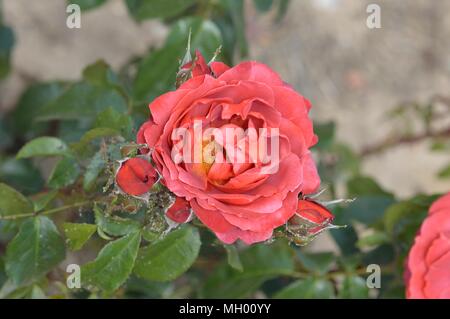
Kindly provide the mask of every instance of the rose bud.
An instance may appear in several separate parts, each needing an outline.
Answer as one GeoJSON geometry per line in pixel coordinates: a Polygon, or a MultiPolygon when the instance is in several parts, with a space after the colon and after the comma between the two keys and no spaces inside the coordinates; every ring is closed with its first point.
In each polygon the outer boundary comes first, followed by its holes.
{"type": "Polygon", "coordinates": [[[205,75],[210,75],[216,77],[220,76],[222,74],[230,68],[225,64],[221,62],[212,61],[207,64],[203,56],[198,49],[195,52],[195,57],[193,61],[190,61],[181,66],[179,71],[177,75],[177,88],[179,86],[190,78],[193,77],[205,75]]]}
{"type": "Polygon", "coordinates": [[[298,245],[303,245],[308,243],[324,230],[335,227],[331,223],[335,216],[324,206],[316,202],[309,199],[299,199],[297,209],[293,217],[287,222],[287,231],[294,237],[290,238],[298,245]]]}
{"type": "Polygon", "coordinates": [[[139,196],[149,192],[152,187],[158,178],[158,174],[151,164],[151,163],[142,158],[136,157],[135,158],[131,158],[122,162],[116,176],[116,182],[120,189],[127,194],[135,196],[139,196]]]}
{"type": "Polygon", "coordinates": [[[195,52],[196,56],[194,60],[194,61],[189,62],[182,66],[181,69],[184,70],[189,70],[192,72],[192,76],[194,77],[199,75],[210,74],[211,71],[204,58],[198,49],[195,52]]]}
{"type": "Polygon", "coordinates": [[[188,222],[190,220],[191,216],[192,215],[190,206],[188,200],[187,202],[184,198],[178,197],[177,197],[175,201],[169,208],[166,212],[166,217],[170,219],[172,221],[179,224],[188,222]]]}

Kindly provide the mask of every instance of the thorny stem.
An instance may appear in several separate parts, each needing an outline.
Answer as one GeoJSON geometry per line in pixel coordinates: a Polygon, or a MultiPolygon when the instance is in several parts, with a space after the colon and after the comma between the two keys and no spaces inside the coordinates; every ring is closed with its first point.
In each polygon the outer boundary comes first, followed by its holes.
{"type": "Polygon", "coordinates": [[[448,128],[443,130],[434,132],[424,132],[424,133],[411,136],[406,136],[395,138],[391,138],[387,139],[381,143],[368,147],[362,150],[360,154],[361,157],[369,156],[383,151],[389,148],[404,144],[410,144],[422,141],[423,140],[431,138],[443,138],[450,137],[450,128],[448,128]]]}
{"type": "Polygon", "coordinates": [[[70,209],[85,206],[92,203],[90,202],[92,201],[82,201],[84,202],[80,202],[59,207],[39,212],[28,213],[12,215],[0,216],[0,220],[14,220],[22,218],[31,217],[41,215],[49,215],[69,210],[70,209]]]}

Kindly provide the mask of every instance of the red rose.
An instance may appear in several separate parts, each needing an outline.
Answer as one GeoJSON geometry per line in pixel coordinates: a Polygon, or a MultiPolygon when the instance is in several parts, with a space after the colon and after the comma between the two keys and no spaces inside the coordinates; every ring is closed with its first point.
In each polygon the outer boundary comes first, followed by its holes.
{"type": "Polygon", "coordinates": [[[429,210],[429,214],[423,223],[408,256],[406,264],[405,280],[407,288],[406,294],[407,298],[416,299],[450,299],[450,192],[433,203],[429,210]]]}
{"type": "Polygon", "coordinates": [[[179,224],[188,222],[191,216],[191,211],[189,203],[183,198],[177,197],[175,201],[169,208],[166,213],[167,218],[176,223],[179,224]]]}
{"type": "Polygon", "coordinates": [[[334,219],[334,215],[324,206],[310,199],[307,198],[299,200],[296,212],[289,220],[287,224],[287,230],[292,236],[290,237],[292,241],[299,245],[303,245],[308,243],[324,230],[335,226],[330,224],[334,219]]]}
{"type": "Polygon", "coordinates": [[[151,164],[146,160],[142,158],[137,157],[135,158],[131,158],[122,162],[117,173],[116,178],[116,182],[120,189],[124,192],[131,195],[138,196],[142,195],[150,191],[150,190],[158,178],[158,174],[151,164]]]}
{"type": "Polygon", "coordinates": [[[191,70],[192,74],[191,75],[195,77],[196,76],[207,74],[212,75],[216,77],[221,75],[221,74],[230,68],[222,62],[211,62],[209,66],[204,59],[199,50],[196,50],[196,55],[195,60],[187,63],[180,68],[184,71],[191,70]]]}
{"type": "Polygon", "coordinates": [[[144,152],[151,151],[151,155],[163,179],[163,183],[176,195],[189,201],[195,215],[225,243],[234,243],[238,238],[249,244],[264,241],[270,238],[274,229],[283,224],[295,214],[299,193],[308,194],[316,191],[320,182],[309,148],[317,142],[308,113],[311,106],[309,101],[285,84],[277,74],[265,65],[257,62],[244,62],[232,68],[216,61],[205,66],[203,58],[197,57],[192,78],[185,82],[175,91],[167,93],[155,99],[149,106],[153,118],[141,126],[137,136],[137,142],[149,146],[144,152]],[[251,141],[261,141],[258,150],[278,150],[269,156],[256,156],[251,141]],[[183,148],[179,147],[181,137],[177,135],[178,129],[184,129],[187,136],[194,136],[192,144],[182,142],[183,148]],[[210,129],[215,132],[209,140],[202,136],[196,140],[196,126],[204,131],[210,129]],[[194,154],[200,154],[200,161],[186,161],[184,156],[192,150],[194,154]],[[245,134],[229,138],[225,132],[230,129],[236,131],[245,130],[245,134]],[[224,132],[226,138],[219,134],[224,132]]]}

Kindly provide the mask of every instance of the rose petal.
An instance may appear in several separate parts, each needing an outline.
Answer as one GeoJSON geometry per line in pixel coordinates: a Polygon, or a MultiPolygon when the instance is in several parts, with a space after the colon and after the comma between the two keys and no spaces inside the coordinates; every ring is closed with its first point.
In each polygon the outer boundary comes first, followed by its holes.
{"type": "Polygon", "coordinates": [[[126,193],[131,195],[138,196],[146,193],[150,190],[157,179],[157,172],[150,163],[146,160],[142,158],[132,158],[122,162],[120,167],[116,176],[116,182],[119,187],[126,193]]]}

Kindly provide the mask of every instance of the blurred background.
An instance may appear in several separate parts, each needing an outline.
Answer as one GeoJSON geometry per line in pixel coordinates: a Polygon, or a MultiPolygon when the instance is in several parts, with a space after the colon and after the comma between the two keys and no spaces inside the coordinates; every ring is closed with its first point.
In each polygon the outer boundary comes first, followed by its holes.
{"type": "MultiPolygon", "coordinates": [[[[381,7],[381,29],[368,29],[366,6],[374,1],[338,0],[295,0],[290,2],[285,16],[277,21],[277,9],[260,14],[251,1],[245,1],[245,30],[249,46],[247,59],[259,60],[269,65],[314,104],[312,115],[315,120],[336,122],[336,135],[358,152],[382,141],[390,134],[399,134],[398,125],[405,125],[389,119],[388,112],[404,103],[427,103],[437,96],[450,96],[450,1],[411,0],[375,1],[381,7]]],[[[82,68],[102,58],[116,70],[135,56],[142,55],[151,47],[161,46],[170,28],[159,20],[147,20],[137,24],[130,16],[123,0],[110,0],[94,10],[82,14],[82,29],[67,29],[66,24],[66,2],[62,0],[3,0],[4,22],[14,29],[16,42],[12,56],[12,72],[6,80],[0,83],[0,108],[3,113],[13,108],[20,94],[31,81],[74,80],[80,77],[82,68]]],[[[443,192],[450,187],[449,182],[438,178],[436,173],[448,163],[448,154],[428,152],[429,146],[425,140],[411,143],[368,155],[362,166],[363,171],[373,177],[387,189],[401,196],[409,196],[418,192],[443,192]]]]}
{"type": "MultiPolygon", "coordinates": [[[[298,91],[313,103],[312,115],[321,141],[315,149],[324,186],[329,186],[331,198],[359,196],[361,200],[349,209],[336,212],[339,221],[346,223],[355,220],[357,233],[384,231],[379,223],[386,208],[396,201],[408,200],[417,194],[435,194],[450,191],[450,0],[433,1],[421,0],[299,0],[189,1],[185,11],[161,17],[148,12],[144,18],[138,10],[139,0],[81,0],[71,2],[82,4],[81,29],[69,29],[66,25],[68,0],[2,0],[2,23],[14,31],[14,46],[10,52],[6,34],[1,32],[0,57],[9,56],[9,73],[0,82],[0,118],[15,117],[16,107],[22,105],[22,113],[33,109],[33,101],[42,104],[42,99],[32,94],[27,98],[24,92],[35,83],[56,81],[70,82],[79,80],[85,67],[101,59],[123,76],[144,57],[131,88],[139,112],[146,113],[146,103],[173,84],[176,68],[158,78],[166,70],[165,65],[177,66],[184,53],[182,49],[167,57],[166,48],[177,35],[184,42],[187,28],[181,23],[173,36],[172,27],[185,16],[192,15],[213,20],[221,31],[221,40],[214,39],[215,26],[202,26],[198,42],[204,54],[210,58],[218,44],[223,43],[222,58],[227,64],[252,59],[265,63],[275,70],[298,91]],[[381,28],[369,29],[366,23],[369,13],[365,11],[370,3],[376,3],[381,8],[381,28]],[[201,32],[213,34],[213,39],[203,40],[201,32]],[[144,74],[155,71],[156,77],[147,79],[144,74]],[[215,8],[226,2],[230,5],[225,9],[215,8]],[[166,56],[165,60],[154,58],[158,53],[166,56]],[[377,207],[372,206],[375,192],[377,207]],[[360,217],[366,213],[372,217],[360,217]]],[[[35,131],[26,136],[10,137],[8,123],[2,123],[0,144],[7,155],[17,151],[29,138],[40,134],[33,128],[19,126],[33,123],[29,118],[13,130],[35,131]]],[[[346,246],[327,232],[309,248],[314,251],[339,250],[335,243],[346,246]]],[[[10,183],[15,175],[5,154],[0,165],[0,178],[10,183]]],[[[54,162],[37,162],[44,176],[49,174],[54,162]]],[[[384,237],[374,244],[359,242],[359,249],[367,244],[371,248],[386,244],[384,237]]],[[[71,142],[80,138],[60,132],[63,140],[71,142]]],[[[414,228],[407,230],[410,243],[419,224],[415,221],[414,228]]]]}

